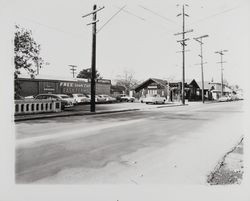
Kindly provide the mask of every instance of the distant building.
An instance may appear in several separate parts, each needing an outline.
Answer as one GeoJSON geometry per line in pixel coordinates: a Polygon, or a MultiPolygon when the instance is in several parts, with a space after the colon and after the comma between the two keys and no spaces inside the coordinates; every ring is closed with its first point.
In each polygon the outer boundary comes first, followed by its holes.
{"type": "Polygon", "coordinates": [[[111,85],[111,95],[115,97],[121,94],[124,94],[126,89],[125,88],[125,87],[117,85],[111,85]]]}
{"type": "MultiPolygon", "coordinates": [[[[154,78],[149,78],[149,79],[143,82],[136,87],[135,86],[136,97],[138,98],[142,97],[151,96],[155,94],[159,94],[159,95],[167,98],[167,100],[174,101],[179,101],[181,100],[182,82],[178,81],[171,81],[171,82],[166,80],[154,78]]],[[[185,83],[185,99],[192,100],[199,100],[199,94],[200,88],[199,86],[194,79],[189,83],[189,84],[185,83]]],[[[200,98],[201,100],[201,96],[200,94],[200,98]]]]}
{"type": "MultiPolygon", "coordinates": [[[[213,98],[213,99],[217,100],[220,96],[221,98],[221,87],[222,87],[221,83],[217,82],[210,82],[209,84],[211,87],[211,91],[213,98]]],[[[236,92],[227,85],[223,84],[223,96],[232,96],[232,94],[236,94],[236,92]]]]}
{"type": "MultiPolygon", "coordinates": [[[[211,86],[209,81],[204,81],[204,94],[205,100],[211,100],[213,99],[211,90],[212,88],[212,86],[211,86]]],[[[196,100],[202,100],[202,82],[200,81],[201,82],[196,82],[198,85],[196,100]]]]}

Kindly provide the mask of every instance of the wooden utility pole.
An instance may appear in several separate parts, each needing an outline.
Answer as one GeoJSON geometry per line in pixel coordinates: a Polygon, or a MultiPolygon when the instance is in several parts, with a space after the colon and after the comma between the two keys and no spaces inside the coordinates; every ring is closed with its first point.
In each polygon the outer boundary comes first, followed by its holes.
{"type": "Polygon", "coordinates": [[[202,46],[203,44],[202,39],[206,37],[208,37],[208,35],[204,35],[196,38],[193,39],[200,43],[200,55],[199,55],[201,59],[201,64],[200,62],[201,67],[201,71],[202,85],[202,100],[203,104],[205,102],[204,93],[204,80],[203,65],[206,63],[203,63],[203,50],[202,46]]]}
{"type": "Polygon", "coordinates": [[[68,65],[72,68],[69,69],[72,71],[73,79],[75,76],[75,74],[77,66],[75,65],[68,65]]]}
{"type": "Polygon", "coordinates": [[[83,17],[83,18],[88,16],[92,14],[93,14],[93,21],[86,25],[91,25],[92,23],[92,49],[91,66],[91,105],[90,110],[91,112],[95,112],[95,101],[96,83],[96,29],[96,23],[98,22],[97,17],[97,12],[103,9],[105,7],[102,7],[98,9],[96,5],[93,6],[93,10],[92,12],[87,14],[81,17],[83,17]]]}
{"type": "Polygon", "coordinates": [[[220,54],[220,62],[216,62],[221,64],[221,97],[223,97],[223,69],[224,71],[223,67],[223,63],[226,63],[226,61],[223,61],[223,58],[224,52],[228,52],[228,50],[222,50],[214,52],[217,54],[220,54]]]}
{"type": "Polygon", "coordinates": [[[183,63],[182,68],[182,94],[181,92],[182,96],[182,103],[184,106],[185,102],[185,46],[187,46],[185,42],[190,39],[186,38],[185,39],[185,34],[193,31],[192,29],[190,30],[185,31],[185,17],[189,17],[190,16],[185,13],[185,6],[189,6],[187,4],[183,4],[182,7],[182,13],[178,14],[177,17],[181,16],[182,15],[183,24],[182,25],[182,31],[181,33],[177,33],[173,35],[182,35],[182,40],[177,41],[178,43],[179,41],[182,46],[182,58],[183,56],[182,65],[183,63]]]}

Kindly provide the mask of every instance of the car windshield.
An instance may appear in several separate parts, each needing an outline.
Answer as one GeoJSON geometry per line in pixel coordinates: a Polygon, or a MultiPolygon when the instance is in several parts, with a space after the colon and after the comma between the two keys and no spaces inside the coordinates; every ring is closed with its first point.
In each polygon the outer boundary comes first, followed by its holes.
{"type": "Polygon", "coordinates": [[[44,99],[45,97],[41,95],[39,95],[35,97],[37,98],[35,99],[44,99]]]}
{"type": "Polygon", "coordinates": [[[82,94],[77,94],[78,97],[86,97],[82,94]]]}

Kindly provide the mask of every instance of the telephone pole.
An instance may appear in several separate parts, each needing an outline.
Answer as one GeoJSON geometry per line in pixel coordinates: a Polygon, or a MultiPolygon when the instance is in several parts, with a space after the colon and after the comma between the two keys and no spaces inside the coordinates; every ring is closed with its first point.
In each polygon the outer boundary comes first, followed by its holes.
{"type": "Polygon", "coordinates": [[[223,67],[223,63],[226,63],[226,61],[223,61],[223,58],[224,52],[228,52],[228,50],[222,50],[214,52],[217,54],[220,54],[220,62],[216,62],[221,64],[221,97],[223,97],[223,69],[224,71],[223,67]]]}
{"type": "Polygon", "coordinates": [[[96,83],[96,31],[97,33],[96,24],[99,20],[97,20],[97,12],[98,12],[104,8],[105,7],[98,8],[97,10],[97,5],[94,5],[93,7],[93,11],[81,17],[83,17],[84,18],[88,16],[93,14],[93,21],[86,25],[92,25],[92,49],[91,66],[92,73],[91,76],[91,105],[90,110],[91,112],[95,112],[95,101],[96,83]]]}
{"type": "Polygon", "coordinates": [[[201,67],[201,71],[202,85],[202,100],[203,104],[205,102],[204,93],[204,77],[203,68],[203,64],[206,64],[204,63],[203,62],[203,50],[202,46],[203,44],[202,39],[206,37],[208,37],[208,35],[204,35],[199,37],[197,37],[193,39],[200,43],[200,55],[199,55],[201,59],[201,64],[200,62],[201,67]]]}
{"type": "MultiPolygon", "coordinates": [[[[185,34],[191,32],[193,32],[192,28],[191,30],[187,30],[186,32],[185,27],[185,17],[189,17],[189,15],[185,13],[185,7],[189,5],[185,4],[183,4],[182,7],[182,13],[178,14],[177,17],[182,16],[183,23],[182,26],[182,32],[174,34],[175,35],[182,35],[182,40],[177,41],[178,43],[179,41],[182,46],[182,54],[183,58],[182,75],[182,103],[184,106],[185,102],[185,46],[187,46],[186,41],[190,39],[189,38],[185,38],[185,34]]],[[[178,4],[177,6],[179,6],[178,4]]]]}
{"type": "Polygon", "coordinates": [[[73,79],[75,76],[75,74],[77,66],[75,65],[68,65],[72,68],[69,69],[72,71],[73,79]]]}

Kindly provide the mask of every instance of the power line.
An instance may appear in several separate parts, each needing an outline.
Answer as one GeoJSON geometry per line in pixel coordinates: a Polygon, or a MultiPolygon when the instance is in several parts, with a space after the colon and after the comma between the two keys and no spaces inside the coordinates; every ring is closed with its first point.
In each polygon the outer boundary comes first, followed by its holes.
{"type": "Polygon", "coordinates": [[[77,66],[75,65],[68,65],[72,68],[70,68],[71,72],[72,70],[73,78],[75,78],[75,74],[77,66]]]}
{"type": "Polygon", "coordinates": [[[198,20],[190,24],[192,25],[199,22],[204,21],[211,18],[215,17],[219,15],[222,15],[223,14],[231,11],[239,8],[241,6],[237,6],[220,12],[218,13],[216,13],[212,15],[206,17],[198,20]]]}
{"type": "MultiPolygon", "coordinates": [[[[146,19],[131,12],[126,9],[123,9],[122,11],[135,17],[141,20],[145,21],[146,19]]],[[[118,7],[117,7],[117,8],[121,9],[118,7]]]]}
{"type": "Polygon", "coordinates": [[[92,18],[93,21],[87,25],[92,25],[92,48],[91,65],[91,99],[90,110],[91,112],[95,112],[95,103],[96,85],[96,40],[97,30],[96,25],[98,21],[97,18],[97,12],[102,11],[100,10],[104,9],[104,6],[98,9],[96,3],[93,7],[93,11],[81,17],[84,17],[82,18],[89,16],[89,15],[93,15],[92,18]]]}
{"type": "Polygon", "coordinates": [[[147,11],[150,12],[155,15],[169,22],[176,24],[176,22],[175,21],[164,16],[152,10],[145,7],[146,6],[139,5],[138,6],[147,11]]]}
{"type": "Polygon", "coordinates": [[[185,34],[193,31],[192,29],[190,30],[185,30],[185,17],[189,17],[189,15],[185,13],[185,6],[189,6],[187,4],[183,4],[182,7],[182,13],[178,14],[177,17],[182,16],[182,23],[183,21],[182,28],[182,32],[174,34],[175,35],[182,35],[182,40],[178,40],[177,42],[179,42],[182,46],[182,53],[183,57],[182,62],[183,62],[182,71],[182,103],[184,106],[185,102],[185,55],[186,49],[185,51],[186,41],[190,39],[189,38],[185,38],[185,34]]]}
{"type": "Polygon", "coordinates": [[[125,4],[123,7],[119,9],[116,13],[112,15],[108,21],[101,26],[97,32],[97,33],[101,31],[111,20],[123,10],[126,6],[125,4]]]}
{"type": "Polygon", "coordinates": [[[203,44],[202,39],[206,37],[208,37],[208,35],[204,35],[199,37],[194,38],[194,40],[200,43],[200,55],[199,55],[201,59],[201,64],[200,62],[201,67],[201,71],[202,83],[202,100],[203,104],[205,102],[204,95],[204,80],[203,65],[206,63],[204,62],[203,61],[203,50],[202,46],[203,44]]]}
{"type": "Polygon", "coordinates": [[[23,20],[28,21],[32,23],[36,24],[40,26],[42,26],[55,31],[58,32],[65,33],[63,34],[71,35],[73,37],[80,37],[80,34],[72,33],[73,32],[68,32],[53,26],[42,23],[39,22],[32,19],[24,18],[23,19],[23,20]]]}
{"type": "Polygon", "coordinates": [[[221,64],[221,98],[223,95],[223,69],[224,71],[223,67],[223,63],[226,63],[226,61],[223,61],[223,58],[224,52],[228,52],[228,50],[222,50],[214,52],[217,54],[220,54],[220,62],[216,62],[221,64]]]}

